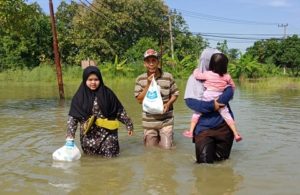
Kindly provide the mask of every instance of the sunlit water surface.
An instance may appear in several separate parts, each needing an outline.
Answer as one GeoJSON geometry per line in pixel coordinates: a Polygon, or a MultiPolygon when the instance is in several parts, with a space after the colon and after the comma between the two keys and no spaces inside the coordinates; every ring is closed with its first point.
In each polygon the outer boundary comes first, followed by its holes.
{"type": "MultiPolygon", "coordinates": [[[[53,85],[27,85],[4,83],[0,83],[0,194],[129,194],[201,194],[205,195],[234,194],[266,194],[291,195],[300,193],[300,151],[300,124],[299,120],[300,112],[300,91],[291,90],[271,91],[265,89],[251,90],[238,87],[231,104],[239,130],[245,139],[239,143],[234,143],[230,159],[226,161],[212,165],[201,165],[195,164],[194,147],[190,139],[185,138],[181,135],[182,131],[188,128],[192,111],[185,106],[183,99],[185,81],[177,81],[182,94],[175,105],[175,140],[176,148],[172,150],[165,150],[144,148],[142,140],[141,115],[141,106],[137,104],[133,96],[134,80],[126,82],[112,82],[108,85],[116,92],[135,124],[135,133],[134,137],[128,137],[123,125],[119,131],[121,153],[118,158],[108,159],[83,155],[79,161],[66,163],[52,161],[52,152],[64,144],[67,116],[71,98],[78,85],[65,85],[66,101],[59,101],[57,88],[53,85]]],[[[78,134],[75,141],[79,147],[78,134]]]]}

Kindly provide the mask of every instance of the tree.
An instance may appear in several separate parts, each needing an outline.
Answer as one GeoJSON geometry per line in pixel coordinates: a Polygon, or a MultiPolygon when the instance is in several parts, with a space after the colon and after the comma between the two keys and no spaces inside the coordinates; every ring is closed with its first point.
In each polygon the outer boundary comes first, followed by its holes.
{"type": "Polygon", "coordinates": [[[178,60],[178,61],[182,61],[186,56],[191,55],[191,61],[196,61],[201,52],[204,48],[208,46],[208,44],[203,38],[200,34],[192,34],[188,29],[188,27],[182,15],[175,10],[171,10],[170,13],[172,24],[173,35],[174,41],[174,47],[175,55],[177,56],[178,60]]]}
{"type": "Polygon", "coordinates": [[[217,43],[217,47],[215,47],[223,53],[227,55],[228,53],[228,49],[227,40],[222,41],[224,42],[219,42],[217,43]]]}
{"type": "Polygon", "coordinates": [[[300,51],[300,40],[298,36],[296,34],[285,39],[273,39],[263,40],[255,42],[253,46],[249,48],[248,47],[246,54],[251,56],[254,58],[256,58],[259,63],[268,64],[274,64],[278,67],[285,67],[291,70],[291,74],[294,76],[299,76],[300,63],[300,59],[299,55],[300,51]]]}
{"type": "Polygon", "coordinates": [[[58,35],[58,39],[60,52],[60,56],[62,61],[65,65],[72,65],[77,64],[79,65],[82,59],[76,62],[75,58],[79,51],[78,47],[76,43],[77,35],[78,33],[75,31],[73,22],[74,18],[77,14],[78,4],[72,0],[70,4],[65,3],[67,2],[62,1],[60,5],[58,7],[56,14],[57,27],[58,35]]]}
{"type": "Polygon", "coordinates": [[[74,24],[74,31],[77,32],[77,38],[74,42],[78,47],[80,57],[87,57],[91,56],[95,58],[99,61],[106,61],[113,60],[116,55],[121,56],[131,47],[137,43],[142,37],[148,37],[156,40],[159,44],[160,34],[160,28],[168,27],[166,18],[168,11],[162,0],[147,0],[143,1],[129,0],[94,0],[93,2],[87,1],[81,1],[73,20],[74,24]]]}
{"type": "Polygon", "coordinates": [[[277,51],[278,51],[281,40],[277,39],[266,39],[268,40],[264,40],[256,41],[252,47],[247,48],[246,53],[246,54],[251,56],[257,58],[258,62],[263,63],[267,63],[265,62],[272,60],[270,61],[274,62],[274,58],[277,51]]]}
{"type": "Polygon", "coordinates": [[[278,50],[275,54],[276,58],[276,63],[282,67],[286,67],[290,69],[291,71],[292,76],[299,77],[300,75],[300,39],[297,35],[293,35],[283,40],[280,45],[278,50]]]}
{"type": "Polygon", "coordinates": [[[127,61],[133,63],[137,62],[138,63],[143,64],[143,55],[146,50],[150,48],[154,49],[159,52],[159,48],[156,41],[150,38],[141,38],[138,42],[126,51],[123,58],[129,60],[127,61]]]}
{"type": "Polygon", "coordinates": [[[228,55],[229,59],[234,60],[238,59],[241,55],[242,57],[241,51],[240,53],[239,49],[233,48],[228,50],[228,55]]]}
{"type": "Polygon", "coordinates": [[[32,68],[39,65],[40,61],[50,54],[51,42],[51,33],[48,18],[42,12],[40,7],[35,3],[27,5],[23,0],[17,0],[13,1],[0,1],[0,24],[2,28],[0,30],[0,70],[9,69],[14,69],[18,67],[25,67],[32,68]]]}

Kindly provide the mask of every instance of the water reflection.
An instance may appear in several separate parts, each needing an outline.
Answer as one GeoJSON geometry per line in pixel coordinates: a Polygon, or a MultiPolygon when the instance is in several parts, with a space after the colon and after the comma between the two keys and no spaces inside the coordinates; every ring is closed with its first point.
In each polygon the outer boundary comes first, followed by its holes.
{"type": "Polygon", "coordinates": [[[142,167],[143,172],[143,176],[141,181],[141,187],[142,191],[148,194],[175,194],[178,184],[174,177],[175,172],[176,168],[174,163],[174,159],[170,158],[170,153],[166,153],[169,151],[164,151],[160,149],[149,148],[144,156],[143,162],[140,166],[142,167]]]}
{"type": "MultiPolygon", "coordinates": [[[[127,83],[122,83],[122,90],[116,92],[135,123],[135,136],[128,138],[123,126],[120,131],[121,156],[114,159],[105,159],[83,155],[81,160],[71,163],[53,162],[51,153],[63,145],[71,94],[77,89],[77,84],[66,89],[67,98],[64,102],[58,100],[56,87],[42,86],[38,87],[5,85],[0,85],[0,117],[0,194],[14,193],[27,194],[170,194],[298,194],[300,187],[297,183],[300,179],[300,171],[298,167],[300,160],[299,142],[300,92],[287,90],[277,91],[269,91],[265,89],[257,90],[237,88],[231,106],[234,112],[238,127],[245,138],[242,143],[234,143],[230,160],[210,166],[194,164],[194,147],[190,140],[182,137],[181,132],[189,126],[189,120],[192,112],[185,106],[182,95],[175,104],[175,137],[176,148],[172,150],[165,150],[144,148],[142,140],[141,109],[133,97],[134,80],[127,83]]],[[[181,92],[186,82],[178,82],[181,92]]],[[[79,136],[77,135],[76,142],[79,146],[79,136]]],[[[114,90],[114,85],[121,87],[117,83],[111,85],[114,90]]]]}
{"type": "Polygon", "coordinates": [[[70,162],[65,162],[53,161],[51,166],[52,168],[51,169],[53,174],[51,178],[50,178],[48,182],[50,186],[54,188],[55,190],[68,193],[78,189],[80,181],[79,180],[80,175],[79,175],[77,171],[80,167],[80,161],[70,162]]]}
{"type": "Polygon", "coordinates": [[[94,194],[121,194],[127,191],[130,186],[129,183],[132,182],[133,174],[131,167],[130,161],[123,161],[126,159],[108,159],[100,157],[95,157],[83,155],[83,159],[81,159],[81,166],[79,170],[77,170],[79,175],[78,179],[80,182],[78,188],[75,192],[79,194],[87,194],[85,193],[94,194]]]}
{"type": "Polygon", "coordinates": [[[214,165],[202,165],[194,166],[193,170],[194,176],[196,179],[192,188],[191,193],[192,194],[198,194],[213,195],[217,194],[224,195],[228,195],[235,194],[236,191],[238,191],[239,185],[243,180],[243,176],[235,174],[232,165],[228,164],[228,162],[225,162],[220,164],[214,165]]]}

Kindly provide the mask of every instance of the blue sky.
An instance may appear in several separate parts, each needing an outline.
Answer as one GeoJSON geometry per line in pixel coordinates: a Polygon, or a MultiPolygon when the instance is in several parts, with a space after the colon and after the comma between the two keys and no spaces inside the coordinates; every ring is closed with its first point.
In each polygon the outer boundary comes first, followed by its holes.
{"type": "MultiPolygon", "coordinates": [[[[281,37],[284,35],[284,29],[286,29],[286,34],[296,34],[300,35],[300,0],[214,0],[165,0],[165,2],[170,8],[175,9],[182,13],[182,15],[187,23],[191,32],[199,33],[203,33],[210,43],[211,47],[215,47],[217,42],[227,39],[229,48],[236,48],[245,51],[246,48],[252,45],[255,39],[268,38],[272,36],[281,37]],[[287,24],[286,28],[282,27],[287,24]]],[[[42,8],[47,13],[49,13],[49,1],[45,0],[28,0],[28,2],[38,2],[42,8]]],[[[56,8],[62,0],[53,0],[54,7],[56,8]]]]}

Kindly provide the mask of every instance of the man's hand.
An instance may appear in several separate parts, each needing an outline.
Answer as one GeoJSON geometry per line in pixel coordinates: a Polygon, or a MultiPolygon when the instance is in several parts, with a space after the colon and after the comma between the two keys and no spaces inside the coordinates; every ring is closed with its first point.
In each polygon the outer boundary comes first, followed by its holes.
{"type": "Polygon", "coordinates": [[[171,104],[168,103],[164,104],[163,114],[164,113],[165,113],[169,111],[170,105],[171,104]]]}
{"type": "Polygon", "coordinates": [[[147,79],[148,86],[149,85],[150,85],[155,74],[156,73],[151,74],[147,79]]]}

